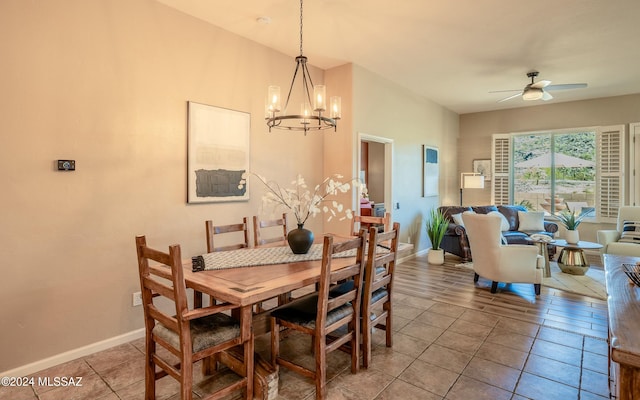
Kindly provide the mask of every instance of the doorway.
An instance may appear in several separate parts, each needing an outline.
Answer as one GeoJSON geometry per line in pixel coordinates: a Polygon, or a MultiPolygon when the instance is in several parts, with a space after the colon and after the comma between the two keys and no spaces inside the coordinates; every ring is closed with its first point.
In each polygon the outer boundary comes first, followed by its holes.
{"type": "MultiPolygon", "coordinates": [[[[372,215],[388,212],[392,213],[393,198],[392,181],[392,170],[393,140],[386,138],[359,133],[359,137],[358,158],[357,162],[359,175],[360,180],[366,184],[370,201],[374,204],[371,211],[372,215]]],[[[363,215],[360,211],[359,214],[363,215]]]]}

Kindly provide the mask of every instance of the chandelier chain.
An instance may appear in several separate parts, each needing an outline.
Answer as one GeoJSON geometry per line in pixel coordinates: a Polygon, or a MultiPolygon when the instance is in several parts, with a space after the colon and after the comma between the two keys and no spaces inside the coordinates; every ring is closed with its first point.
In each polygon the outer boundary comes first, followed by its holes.
{"type": "Polygon", "coordinates": [[[301,0],[300,3],[300,54],[302,57],[303,53],[303,0],[301,0]]]}

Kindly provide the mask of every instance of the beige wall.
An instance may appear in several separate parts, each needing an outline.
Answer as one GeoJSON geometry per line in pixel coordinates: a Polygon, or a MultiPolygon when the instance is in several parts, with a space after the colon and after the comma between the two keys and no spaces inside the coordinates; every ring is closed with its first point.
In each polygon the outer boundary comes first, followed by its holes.
{"type": "Polygon", "coordinates": [[[401,240],[415,243],[417,251],[431,247],[425,231],[426,216],[430,208],[445,204],[455,197],[455,185],[458,124],[458,115],[427,99],[415,95],[408,90],[395,86],[387,80],[361,67],[354,66],[354,133],[364,134],[392,139],[394,148],[392,181],[393,189],[393,204],[399,203],[400,208],[392,210],[392,220],[401,223],[401,240]],[[440,153],[440,196],[426,198],[422,197],[422,144],[439,147],[440,153]]]}
{"type": "MultiPolygon", "coordinates": [[[[458,151],[458,173],[462,172],[471,171],[473,159],[491,159],[491,134],[499,133],[526,132],[545,129],[558,129],[579,127],[602,126],[624,124],[628,133],[628,124],[640,121],[640,94],[631,95],[582,101],[561,103],[555,103],[501,111],[466,114],[460,116],[460,135],[458,151]]],[[[490,204],[491,198],[491,190],[489,186],[483,190],[465,190],[464,195],[464,204],[490,204]]],[[[604,228],[609,229],[610,224],[594,224],[585,222],[580,226],[581,238],[585,240],[595,241],[595,230],[604,228]]]]}
{"type": "MultiPolygon", "coordinates": [[[[141,307],[131,308],[131,294],[139,289],[133,236],[146,233],[149,244],[162,248],[180,242],[185,258],[205,251],[204,221],[209,218],[220,224],[234,222],[259,211],[262,188],[254,184],[250,202],[186,205],[186,132],[187,100],[251,113],[251,169],[271,178],[289,183],[298,171],[315,183],[321,176],[323,137],[279,132],[268,134],[263,117],[267,85],[277,83],[288,88],[294,60],[152,1],[72,1],[38,2],[16,0],[0,2],[0,44],[4,64],[0,71],[2,144],[0,161],[3,190],[1,211],[2,275],[0,282],[0,302],[4,309],[0,316],[0,372],[143,327],[141,307]],[[76,172],[55,172],[54,159],[76,159],[76,172]]],[[[323,82],[323,73],[313,67],[314,81],[323,82]]],[[[321,232],[320,217],[308,225],[321,232]]]]}
{"type": "MultiPolygon", "coordinates": [[[[325,72],[311,67],[314,83],[326,82],[329,95],[341,94],[344,112],[337,133],[305,135],[275,131],[269,135],[263,119],[267,85],[278,84],[286,90],[294,64],[293,59],[229,33],[150,0],[39,1],[7,0],[0,2],[0,49],[4,59],[0,75],[0,123],[3,139],[0,148],[0,176],[4,192],[0,203],[2,274],[0,281],[0,373],[140,329],[143,325],[141,307],[131,307],[131,294],[139,289],[133,236],[146,233],[150,245],[162,248],[174,243],[181,243],[184,258],[205,251],[204,220],[211,219],[220,224],[234,222],[259,212],[262,186],[252,185],[250,202],[186,205],[187,101],[192,101],[251,113],[251,170],[281,182],[289,182],[299,172],[310,182],[319,182],[326,174],[338,172],[348,177],[357,173],[354,157],[358,131],[394,138],[396,147],[394,182],[401,208],[393,214],[406,227],[412,227],[437,200],[420,198],[421,165],[420,143],[440,146],[446,159],[443,168],[445,175],[455,175],[457,115],[429,101],[417,97],[361,69],[348,64],[325,72]],[[76,159],[76,172],[54,171],[55,159],[76,159]]],[[[348,221],[327,222],[317,217],[306,225],[315,231],[348,232],[348,221]]],[[[446,177],[441,186],[445,194],[454,182],[446,177]]],[[[420,235],[405,228],[403,237],[420,235]]]]}

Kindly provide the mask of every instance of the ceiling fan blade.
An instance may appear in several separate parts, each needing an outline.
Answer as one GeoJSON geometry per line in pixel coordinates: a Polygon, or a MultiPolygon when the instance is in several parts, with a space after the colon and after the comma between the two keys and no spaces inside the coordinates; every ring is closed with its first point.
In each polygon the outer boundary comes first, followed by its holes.
{"type": "Polygon", "coordinates": [[[541,99],[544,101],[547,101],[553,99],[553,96],[545,91],[543,91],[543,95],[541,99]]]}
{"type": "Polygon", "coordinates": [[[523,90],[521,89],[513,89],[511,90],[497,90],[487,92],[489,93],[495,93],[512,92],[520,92],[523,90]]]}
{"type": "Polygon", "coordinates": [[[533,88],[544,88],[550,85],[551,81],[547,80],[541,80],[539,81],[534,83],[530,85],[533,88]]]}
{"type": "Polygon", "coordinates": [[[522,92],[520,92],[502,99],[498,101],[498,103],[510,100],[514,98],[518,97],[522,95],[522,92]]]}
{"type": "Polygon", "coordinates": [[[563,90],[574,89],[585,88],[588,86],[587,83],[577,83],[573,84],[560,84],[547,86],[545,89],[548,90],[563,90]]]}

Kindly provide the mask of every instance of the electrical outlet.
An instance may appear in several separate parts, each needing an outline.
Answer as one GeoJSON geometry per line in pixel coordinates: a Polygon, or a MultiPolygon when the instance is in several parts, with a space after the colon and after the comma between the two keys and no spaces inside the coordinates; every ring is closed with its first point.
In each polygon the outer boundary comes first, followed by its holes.
{"type": "Polygon", "coordinates": [[[142,296],[141,292],[134,292],[132,295],[132,306],[138,306],[142,305],[142,296]]]}

